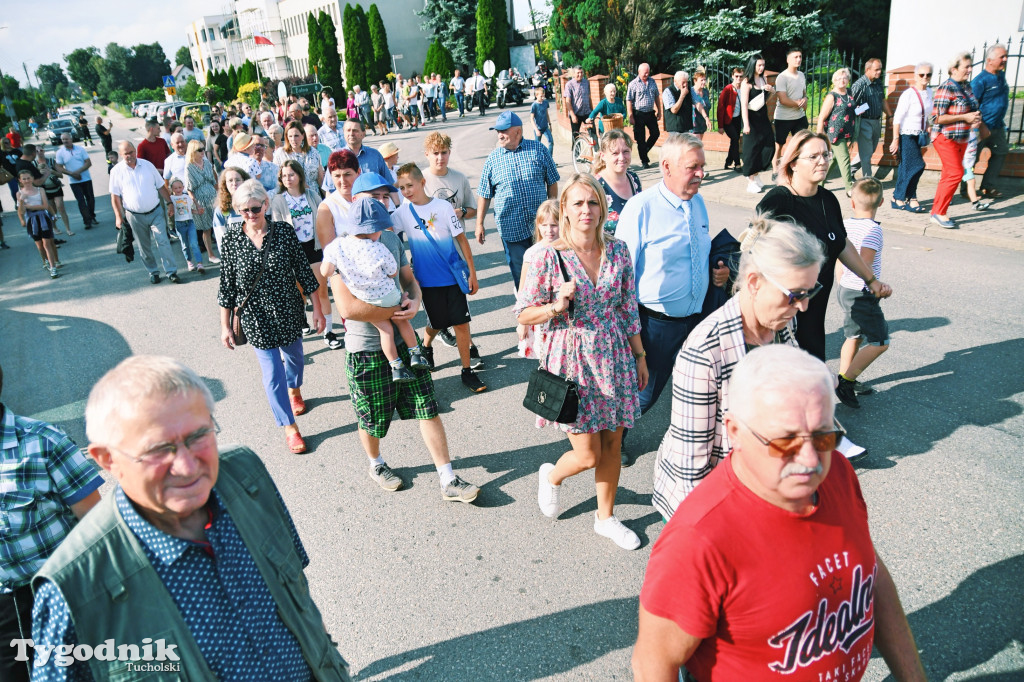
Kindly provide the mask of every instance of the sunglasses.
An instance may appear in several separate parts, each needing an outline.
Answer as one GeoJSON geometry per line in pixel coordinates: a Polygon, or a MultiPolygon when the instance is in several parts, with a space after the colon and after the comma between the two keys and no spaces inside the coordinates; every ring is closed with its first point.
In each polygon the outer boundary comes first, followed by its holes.
{"type": "Polygon", "coordinates": [[[823,286],[820,282],[816,282],[814,287],[809,290],[797,291],[791,291],[779,284],[768,275],[762,271],[762,276],[788,297],[788,304],[791,306],[803,300],[809,300],[818,294],[822,290],[823,286]]]}
{"type": "Polygon", "coordinates": [[[259,206],[242,208],[238,209],[241,215],[249,215],[256,216],[261,214],[263,210],[263,205],[257,205],[259,206]]]}
{"type": "Polygon", "coordinates": [[[925,74],[918,73],[920,74],[915,74],[919,77],[931,78],[933,74],[930,72],[925,74]]]}
{"type": "Polygon", "coordinates": [[[740,418],[735,417],[762,444],[768,446],[768,455],[777,458],[784,458],[797,455],[807,439],[810,439],[813,448],[818,452],[832,452],[839,440],[847,433],[838,420],[833,420],[835,430],[814,432],[806,435],[796,434],[770,439],[766,438],[755,431],[740,418]]]}

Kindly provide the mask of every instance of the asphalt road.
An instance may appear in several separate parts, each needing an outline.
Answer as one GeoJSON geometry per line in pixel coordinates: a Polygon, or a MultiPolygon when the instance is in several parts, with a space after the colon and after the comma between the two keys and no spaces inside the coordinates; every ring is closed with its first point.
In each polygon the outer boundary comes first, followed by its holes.
{"type": "MultiPolygon", "coordinates": [[[[70,195],[68,207],[77,234],[61,250],[62,276],[54,282],[41,270],[34,247],[10,211],[3,215],[10,251],[0,252],[0,355],[6,376],[4,402],[16,412],[57,422],[84,446],[83,408],[90,386],[108,369],[130,353],[161,353],[177,357],[206,377],[217,400],[222,442],[242,442],[261,454],[282,490],[311,558],[308,579],[330,630],[359,680],[629,680],[629,659],[636,634],[637,599],[649,552],[663,524],[650,504],[654,453],[668,422],[669,393],[642,421],[630,441],[640,457],[622,476],[616,513],[644,540],[640,551],[624,552],[591,531],[595,489],[588,474],[568,481],[558,521],[547,520],[536,508],[537,467],[567,449],[566,439],[554,430],[537,430],[521,402],[532,362],[517,358],[511,283],[496,234],[474,250],[483,291],[471,300],[473,336],[487,363],[482,375],[490,390],[473,396],[460,384],[456,350],[438,345],[435,383],[457,473],[483,488],[476,506],[442,503],[437,478],[414,423],[396,423],[382,453],[407,483],[404,490],[385,494],[368,477],[344,378],[344,352],[327,350],[319,336],[306,341],[305,396],[311,411],[298,421],[312,451],[303,457],[289,454],[267,408],[256,361],[248,349],[228,351],[219,345],[216,268],[203,277],[183,272],[184,283],[150,285],[141,263],[126,264],[113,250],[114,232],[103,167],[94,174],[101,227],[85,232],[70,195]]],[[[1019,519],[1024,500],[1018,456],[1024,444],[1024,306],[1017,284],[1024,276],[1019,253],[887,232],[883,277],[896,291],[884,306],[892,331],[892,349],[861,377],[879,389],[857,412],[839,405],[836,415],[870,454],[857,464],[877,547],[895,578],[931,680],[1024,680],[1024,536],[1019,519]]],[[[451,165],[475,179],[494,138],[475,114],[446,127],[455,142],[451,165]]],[[[749,216],[747,210],[709,203],[712,225],[739,233],[749,216]]],[[[401,147],[400,161],[422,161],[422,133],[389,136],[401,147]]],[[[828,317],[829,355],[839,357],[841,316],[834,304],[828,317]]],[[[886,680],[887,671],[877,652],[864,679],[886,680]]],[[[139,137],[115,117],[115,137],[139,137]]]]}

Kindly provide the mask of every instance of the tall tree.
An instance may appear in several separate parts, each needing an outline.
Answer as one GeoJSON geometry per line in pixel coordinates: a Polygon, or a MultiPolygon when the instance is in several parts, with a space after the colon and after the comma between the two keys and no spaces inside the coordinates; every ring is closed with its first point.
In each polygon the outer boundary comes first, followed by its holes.
{"type": "Polygon", "coordinates": [[[324,87],[330,87],[336,98],[343,90],[343,83],[341,69],[341,59],[337,37],[336,27],[331,16],[321,10],[318,19],[322,49],[320,80],[324,87]]]}
{"type": "Polygon", "coordinates": [[[171,65],[163,49],[157,41],[151,44],[141,44],[133,47],[134,56],[131,61],[131,69],[133,77],[132,89],[152,88],[161,86],[163,77],[172,73],[171,65]]]}
{"type": "Polygon", "coordinates": [[[441,44],[440,40],[436,39],[428,49],[427,55],[423,70],[424,74],[436,73],[441,75],[446,84],[453,74],[455,66],[452,56],[448,50],[441,44]]]}
{"type": "Polygon", "coordinates": [[[368,87],[368,65],[372,57],[372,48],[369,41],[369,31],[366,16],[361,6],[357,5],[353,8],[347,4],[343,19],[343,32],[345,47],[345,88],[350,89],[357,84],[363,87],[368,87]]]}
{"type": "Polygon", "coordinates": [[[452,55],[456,65],[464,69],[472,65],[477,42],[477,21],[476,16],[478,0],[427,0],[423,10],[416,12],[423,19],[422,28],[428,33],[439,39],[452,55]]]}
{"type": "Polygon", "coordinates": [[[320,70],[322,58],[323,50],[321,42],[321,31],[315,14],[311,12],[307,15],[308,55],[308,73],[312,74],[316,71],[320,70]]]}
{"type": "Polygon", "coordinates": [[[376,3],[370,6],[367,19],[373,54],[373,65],[369,72],[369,76],[372,83],[376,83],[384,79],[391,70],[391,61],[386,30],[376,3]]]}
{"type": "Polygon", "coordinates": [[[86,91],[91,92],[96,90],[99,84],[100,76],[91,62],[93,58],[101,58],[98,48],[91,46],[87,48],[78,48],[63,56],[68,65],[67,71],[73,81],[77,83],[86,91]]]}
{"type": "Polygon", "coordinates": [[[480,0],[477,7],[477,23],[476,66],[483,71],[483,64],[488,60],[495,62],[496,72],[509,68],[510,62],[508,43],[508,29],[507,6],[505,0],[480,0]]]}
{"type": "Polygon", "coordinates": [[[61,67],[58,63],[40,65],[35,72],[36,77],[45,91],[52,96],[55,92],[56,87],[60,84],[67,86],[68,81],[61,67]]]}
{"type": "Polygon", "coordinates": [[[191,55],[188,46],[180,46],[176,52],[175,57],[175,64],[181,66],[187,66],[191,68],[192,64],[191,55]]]}
{"type": "Polygon", "coordinates": [[[91,62],[94,67],[100,67],[100,78],[98,90],[108,96],[116,90],[124,91],[137,89],[134,85],[134,79],[132,73],[132,61],[134,56],[131,50],[111,41],[105,48],[105,58],[94,57],[91,62]]]}
{"type": "Polygon", "coordinates": [[[239,85],[238,73],[234,65],[232,63],[227,71],[227,77],[228,85],[227,90],[233,98],[235,92],[237,92],[239,85]]]}

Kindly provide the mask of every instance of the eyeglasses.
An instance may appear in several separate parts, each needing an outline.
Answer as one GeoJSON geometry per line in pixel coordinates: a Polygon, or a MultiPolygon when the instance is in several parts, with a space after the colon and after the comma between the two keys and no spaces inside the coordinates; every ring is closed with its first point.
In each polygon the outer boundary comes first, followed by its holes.
{"type": "Polygon", "coordinates": [[[832,160],[833,156],[831,153],[821,153],[817,154],[804,156],[798,156],[797,159],[802,159],[811,160],[813,164],[818,165],[816,164],[823,163],[830,164],[832,160]]]}
{"type": "Polygon", "coordinates": [[[242,215],[248,215],[257,216],[261,214],[263,210],[263,204],[251,207],[247,207],[238,209],[239,213],[242,215]]]}
{"type": "Polygon", "coordinates": [[[253,147],[256,149],[265,149],[266,147],[266,145],[262,144],[257,144],[253,147]]]}
{"type": "Polygon", "coordinates": [[[211,417],[212,425],[207,427],[201,428],[186,436],[179,441],[173,441],[156,445],[137,455],[133,455],[112,446],[106,446],[111,450],[121,454],[138,464],[157,465],[164,464],[172,460],[177,454],[179,447],[194,453],[215,444],[215,435],[220,433],[220,428],[215,419],[211,417]]]}
{"type": "Polygon", "coordinates": [[[931,78],[933,74],[930,72],[925,74],[918,73],[920,74],[916,74],[918,77],[931,78]]]}
{"type": "Polygon", "coordinates": [[[816,282],[814,287],[809,290],[797,291],[791,291],[781,285],[764,272],[760,272],[762,276],[788,297],[788,304],[792,306],[801,301],[805,300],[809,300],[818,294],[822,290],[823,286],[821,282],[816,282]]]}
{"type": "Polygon", "coordinates": [[[795,434],[769,439],[757,433],[743,420],[732,414],[761,444],[768,446],[768,455],[777,458],[783,458],[794,456],[799,453],[807,439],[810,439],[813,448],[818,452],[832,452],[840,438],[847,433],[838,420],[833,419],[835,429],[828,431],[819,431],[807,434],[795,434]]]}

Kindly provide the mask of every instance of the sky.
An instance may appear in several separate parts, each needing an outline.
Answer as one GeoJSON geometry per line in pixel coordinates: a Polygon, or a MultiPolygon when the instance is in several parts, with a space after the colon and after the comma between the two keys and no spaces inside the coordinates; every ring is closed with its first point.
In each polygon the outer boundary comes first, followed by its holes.
{"type": "MultiPolygon", "coordinates": [[[[35,70],[42,64],[57,63],[67,70],[62,56],[80,47],[96,46],[102,54],[106,45],[112,41],[127,46],[160,42],[173,68],[176,49],[186,44],[186,26],[205,13],[221,13],[221,5],[228,6],[227,0],[174,0],[168,3],[143,0],[100,0],[96,2],[83,2],[79,0],[47,0],[44,11],[6,12],[0,20],[0,65],[4,75],[15,76],[24,87],[26,78],[22,63],[27,66],[33,85],[38,86],[35,70]]],[[[528,0],[514,0],[517,23],[520,28],[529,28],[528,0]]],[[[532,0],[535,11],[545,10],[549,0],[532,0]]],[[[387,0],[379,0],[381,8],[387,0]]]]}

